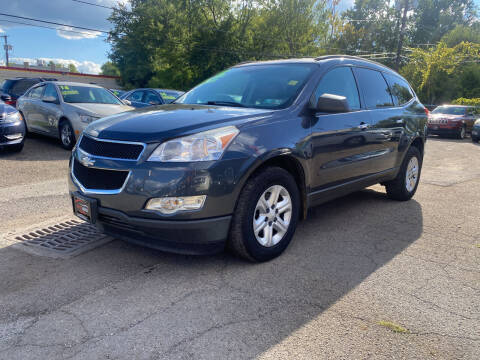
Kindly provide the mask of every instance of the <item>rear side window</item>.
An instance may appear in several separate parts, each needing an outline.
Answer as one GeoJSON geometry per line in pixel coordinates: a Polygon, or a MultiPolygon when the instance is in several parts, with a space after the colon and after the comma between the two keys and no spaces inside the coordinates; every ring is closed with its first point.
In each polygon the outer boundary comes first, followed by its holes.
{"type": "Polygon", "coordinates": [[[332,70],[323,76],[315,92],[315,104],[317,103],[320,96],[324,94],[329,94],[342,96],[346,97],[348,104],[352,110],[356,110],[360,109],[360,103],[358,89],[351,68],[347,67],[339,67],[332,70]]]}
{"type": "Polygon", "coordinates": [[[396,76],[389,74],[384,74],[389,84],[392,96],[394,100],[396,105],[402,105],[410,101],[414,96],[414,95],[410,87],[406,81],[396,76]]]}
{"type": "Polygon", "coordinates": [[[16,81],[13,85],[10,90],[10,94],[18,97],[22,95],[32,86],[38,83],[39,82],[38,80],[26,79],[27,80],[22,80],[16,81]]]}
{"type": "Polygon", "coordinates": [[[356,68],[355,71],[359,82],[359,86],[364,96],[366,107],[370,109],[389,107],[393,106],[393,102],[389,88],[382,74],[378,71],[362,68],[356,68]]]}

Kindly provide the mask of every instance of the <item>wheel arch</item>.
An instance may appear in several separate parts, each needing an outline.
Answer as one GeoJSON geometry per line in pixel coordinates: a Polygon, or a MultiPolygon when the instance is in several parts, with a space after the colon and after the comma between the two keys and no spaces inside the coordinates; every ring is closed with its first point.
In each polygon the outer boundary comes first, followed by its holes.
{"type": "Polygon", "coordinates": [[[300,192],[301,198],[301,211],[300,213],[303,219],[306,218],[308,208],[307,207],[307,196],[306,179],[305,168],[297,158],[290,152],[283,152],[279,151],[270,154],[266,157],[256,162],[250,169],[242,185],[242,189],[250,178],[259,172],[269,167],[279,167],[290,173],[294,178],[300,192]]]}

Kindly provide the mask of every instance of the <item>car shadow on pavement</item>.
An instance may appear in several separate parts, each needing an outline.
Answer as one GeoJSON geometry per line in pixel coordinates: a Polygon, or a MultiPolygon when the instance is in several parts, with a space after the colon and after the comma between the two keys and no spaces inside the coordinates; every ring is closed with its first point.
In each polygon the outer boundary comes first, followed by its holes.
{"type": "Polygon", "coordinates": [[[283,255],[267,263],[251,264],[227,254],[199,257],[168,254],[116,241],[69,260],[55,260],[28,255],[10,248],[1,248],[0,281],[0,303],[4,304],[0,317],[0,323],[14,323],[17,334],[6,338],[25,346],[4,354],[8,356],[25,354],[35,358],[59,358],[81,353],[84,358],[185,358],[189,354],[194,358],[250,358],[259,356],[319,316],[419,238],[422,233],[423,222],[421,205],[417,201],[397,202],[388,200],[384,192],[367,189],[312,209],[307,219],[300,223],[292,243],[283,255]],[[49,344],[66,343],[68,347],[48,348],[49,344]],[[33,340],[40,346],[27,346],[33,340]]]}
{"type": "Polygon", "coordinates": [[[29,134],[25,140],[25,144],[23,150],[20,152],[14,152],[5,147],[0,150],[0,160],[29,161],[40,161],[63,160],[67,160],[72,152],[66,150],[61,147],[58,139],[33,134],[29,134]]]}

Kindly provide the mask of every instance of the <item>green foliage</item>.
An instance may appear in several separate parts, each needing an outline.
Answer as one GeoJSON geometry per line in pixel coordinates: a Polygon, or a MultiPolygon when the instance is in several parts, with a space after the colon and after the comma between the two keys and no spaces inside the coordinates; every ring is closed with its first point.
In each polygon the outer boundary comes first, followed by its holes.
{"type": "Polygon", "coordinates": [[[120,72],[116,65],[109,61],[108,61],[101,66],[101,75],[114,76],[120,76],[120,72]]]}
{"type": "Polygon", "coordinates": [[[474,106],[480,108],[480,97],[476,98],[459,98],[455,99],[452,103],[456,105],[461,105],[474,106]]]}
{"type": "Polygon", "coordinates": [[[75,65],[72,63],[71,62],[68,66],[68,68],[69,72],[73,73],[77,73],[79,72],[75,65]]]}
{"type": "Polygon", "coordinates": [[[325,22],[329,14],[325,11],[326,1],[304,0],[245,0],[241,2],[234,0],[131,0],[131,12],[121,7],[114,11],[110,19],[115,27],[109,37],[112,48],[110,58],[120,71],[123,85],[129,87],[151,86],[187,89],[219,71],[239,62],[253,60],[293,57],[319,54],[323,51],[319,47],[327,38],[328,27],[325,22]]]}
{"type": "Polygon", "coordinates": [[[466,42],[476,43],[480,43],[480,23],[476,23],[470,26],[461,25],[457,25],[454,29],[449,32],[442,37],[442,41],[449,47],[453,47],[457,45],[463,41],[466,42]]]}
{"type": "Polygon", "coordinates": [[[478,79],[480,79],[480,64],[477,62],[480,57],[480,44],[462,42],[454,47],[450,48],[444,43],[440,42],[436,47],[428,50],[414,49],[411,55],[409,63],[402,68],[401,72],[410,82],[422,100],[426,103],[436,103],[447,102],[453,98],[466,96],[471,97],[480,92],[478,79]]]}

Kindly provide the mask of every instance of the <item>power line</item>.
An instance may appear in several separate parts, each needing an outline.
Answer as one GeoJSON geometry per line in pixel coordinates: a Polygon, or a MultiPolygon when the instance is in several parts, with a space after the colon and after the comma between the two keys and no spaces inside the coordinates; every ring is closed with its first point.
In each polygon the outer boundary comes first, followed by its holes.
{"type": "MultiPolygon", "coordinates": [[[[23,25],[34,27],[49,29],[62,31],[65,32],[83,34],[92,35],[92,33],[90,32],[86,32],[71,30],[62,29],[62,28],[43,26],[44,25],[33,24],[22,22],[15,21],[11,20],[0,19],[0,22],[5,22],[23,25]]],[[[97,35],[100,37],[106,37],[106,35],[97,35]]]]}
{"type": "Polygon", "coordinates": [[[84,4],[94,6],[108,9],[115,10],[115,8],[113,7],[103,5],[90,2],[79,0],[71,0],[75,2],[84,4]]]}
{"type": "Polygon", "coordinates": [[[108,31],[90,28],[72,25],[43,20],[32,18],[15,15],[8,14],[4,13],[0,13],[0,15],[10,17],[22,19],[27,20],[44,23],[55,25],[62,26],[79,29],[84,30],[109,34],[109,32],[108,31]]]}

